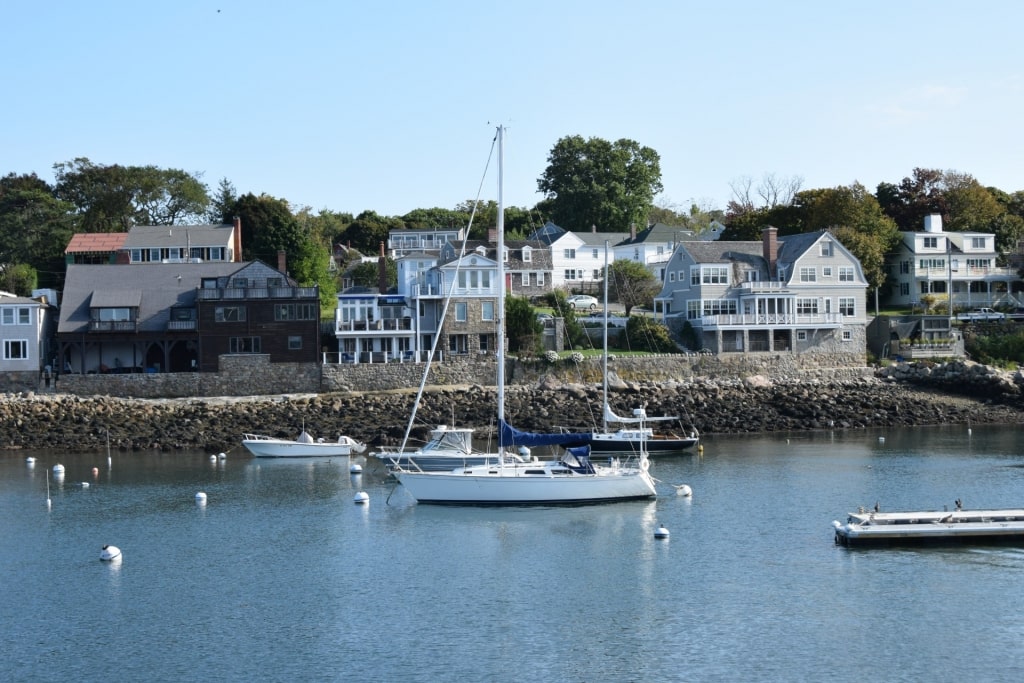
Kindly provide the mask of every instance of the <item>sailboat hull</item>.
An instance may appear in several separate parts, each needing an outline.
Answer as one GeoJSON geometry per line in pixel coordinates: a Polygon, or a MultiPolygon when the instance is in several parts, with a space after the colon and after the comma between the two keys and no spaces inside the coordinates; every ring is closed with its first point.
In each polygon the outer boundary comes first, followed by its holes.
{"type": "Polygon", "coordinates": [[[646,499],[656,496],[654,484],[646,472],[632,469],[619,474],[574,474],[570,475],[530,474],[530,466],[521,467],[514,474],[506,467],[458,469],[447,473],[427,473],[400,471],[393,473],[418,503],[444,505],[572,505],[646,499]]]}
{"type": "MultiPolygon", "coordinates": [[[[631,454],[638,453],[640,449],[640,439],[624,437],[614,433],[595,433],[592,437],[590,444],[591,452],[595,454],[631,454]]],[[[659,454],[680,453],[694,447],[698,442],[698,438],[694,437],[676,438],[662,438],[654,437],[644,440],[644,446],[649,454],[659,454]]]]}

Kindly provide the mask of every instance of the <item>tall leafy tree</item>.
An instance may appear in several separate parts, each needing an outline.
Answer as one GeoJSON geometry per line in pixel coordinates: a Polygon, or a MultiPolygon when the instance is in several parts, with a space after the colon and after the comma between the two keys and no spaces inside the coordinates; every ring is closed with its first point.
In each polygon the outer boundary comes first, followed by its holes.
{"type": "Polygon", "coordinates": [[[39,283],[43,286],[60,286],[64,267],[64,251],[73,233],[72,206],[55,198],[52,187],[34,175],[17,175],[12,173],[0,179],[0,263],[9,267],[18,264],[28,264],[40,274],[39,283]]]}
{"type": "Polygon", "coordinates": [[[242,225],[242,243],[243,259],[248,260],[258,259],[276,267],[278,251],[284,251],[288,260],[296,259],[300,254],[304,245],[304,237],[298,222],[292,214],[287,201],[262,194],[258,197],[250,192],[238,198],[233,207],[232,214],[240,218],[242,225]]]}
{"type": "Polygon", "coordinates": [[[538,188],[546,197],[551,219],[560,226],[573,231],[590,231],[593,225],[600,231],[624,231],[633,223],[644,227],[655,196],[662,191],[660,157],[655,150],[628,139],[621,139],[613,143],[599,138],[584,139],[577,135],[560,139],[549,154],[547,167],[538,182],[538,188]]]}
{"type": "Polygon", "coordinates": [[[886,275],[884,267],[885,255],[895,247],[899,239],[899,232],[894,220],[884,213],[876,198],[859,183],[853,185],[799,192],[794,199],[794,208],[798,213],[800,232],[819,230],[830,230],[861,263],[865,276],[872,287],[881,287],[885,283],[886,275]]]}
{"type": "Polygon", "coordinates": [[[617,259],[609,265],[609,292],[618,302],[624,306],[626,315],[630,315],[632,308],[637,306],[650,307],[661,286],[658,280],[646,266],[638,262],[624,259],[617,259]]]}
{"type": "Polygon", "coordinates": [[[942,170],[915,168],[911,176],[906,177],[897,185],[889,183],[880,183],[876,189],[876,197],[884,212],[894,220],[901,231],[918,231],[922,229],[924,217],[932,213],[947,214],[946,208],[944,176],[942,170]]]}
{"type": "Polygon", "coordinates": [[[386,245],[390,230],[395,229],[403,229],[405,225],[401,218],[387,217],[381,216],[373,211],[364,211],[357,216],[345,229],[340,236],[340,241],[344,244],[352,247],[365,254],[378,254],[381,241],[386,245]]]}
{"type": "Polygon", "coordinates": [[[72,161],[54,164],[56,197],[74,205],[79,221],[77,232],[109,232],[126,231],[134,224],[149,225],[193,224],[201,221],[207,214],[210,201],[206,187],[198,177],[177,169],[161,169],[155,166],[107,166],[95,164],[86,158],[77,158],[72,161]]]}

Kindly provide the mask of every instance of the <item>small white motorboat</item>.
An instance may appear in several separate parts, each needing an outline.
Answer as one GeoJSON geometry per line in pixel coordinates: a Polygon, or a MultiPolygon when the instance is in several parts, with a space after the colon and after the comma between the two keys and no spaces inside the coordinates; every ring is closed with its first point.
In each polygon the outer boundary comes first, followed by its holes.
{"type": "Polygon", "coordinates": [[[328,441],[322,438],[315,439],[303,429],[299,436],[293,440],[284,439],[256,434],[244,434],[242,442],[244,447],[257,457],[323,457],[348,456],[354,453],[361,453],[367,448],[364,444],[344,435],[340,435],[336,441],[328,441]]]}

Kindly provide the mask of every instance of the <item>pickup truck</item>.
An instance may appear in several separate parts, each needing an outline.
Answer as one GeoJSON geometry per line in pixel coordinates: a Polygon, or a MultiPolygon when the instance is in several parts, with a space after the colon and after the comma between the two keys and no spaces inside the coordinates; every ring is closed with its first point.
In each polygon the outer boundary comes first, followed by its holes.
{"type": "Polygon", "coordinates": [[[957,315],[957,320],[962,321],[1000,321],[1005,319],[1006,315],[991,308],[983,307],[972,309],[971,311],[963,313],[957,315]]]}

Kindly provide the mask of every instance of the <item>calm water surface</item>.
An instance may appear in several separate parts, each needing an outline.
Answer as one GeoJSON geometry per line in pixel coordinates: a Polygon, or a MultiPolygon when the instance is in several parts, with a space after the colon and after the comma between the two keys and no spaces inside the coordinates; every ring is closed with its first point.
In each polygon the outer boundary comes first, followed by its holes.
{"type": "Polygon", "coordinates": [[[967,507],[1024,505],[1024,457],[1017,428],[957,428],[706,439],[704,454],[656,460],[651,471],[661,482],[657,501],[563,509],[434,508],[414,505],[402,489],[380,473],[349,474],[347,460],[256,461],[237,451],[213,464],[206,453],[172,454],[67,455],[39,452],[36,466],[27,466],[24,453],[0,454],[0,675],[4,680],[433,681],[1017,681],[1024,678],[1024,548],[993,548],[852,550],[834,546],[830,523],[858,505],[897,509],[950,507],[959,496],[967,507]],[[52,509],[45,505],[48,474],[58,460],[68,468],[62,484],[51,481],[52,509]],[[97,559],[104,543],[120,546],[125,560],[114,566],[97,559]],[[692,486],[693,499],[675,496],[675,482],[692,486]],[[668,542],[652,538],[659,522],[672,532],[668,542]],[[352,503],[358,490],[371,495],[368,507],[352,503]],[[194,502],[199,490],[209,497],[205,507],[194,502]]]}

